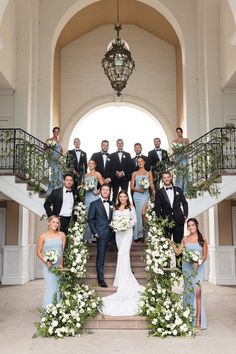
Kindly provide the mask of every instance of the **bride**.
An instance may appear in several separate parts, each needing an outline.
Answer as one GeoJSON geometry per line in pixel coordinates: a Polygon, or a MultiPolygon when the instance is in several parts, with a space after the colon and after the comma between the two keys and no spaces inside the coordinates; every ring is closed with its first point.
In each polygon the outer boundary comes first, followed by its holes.
{"type": "Polygon", "coordinates": [[[115,277],[113,285],[117,288],[117,292],[111,295],[102,298],[103,302],[103,307],[101,312],[105,315],[118,316],[132,316],[137,314],[140,297],[141,292],[145,289],[137,281],[132,272],[130,264],[130,250],[133,237],[133,227],[137,222],[135,209],[130,203],[128,195],[126,191],[123,190],[118,193],[118,201],[113,214],[113,221],[120,217],[122,219],[127,217],[128,223],[128,228],[124,231],[116,231],[116,241],[118,249],[118,256],[115,277]]]}

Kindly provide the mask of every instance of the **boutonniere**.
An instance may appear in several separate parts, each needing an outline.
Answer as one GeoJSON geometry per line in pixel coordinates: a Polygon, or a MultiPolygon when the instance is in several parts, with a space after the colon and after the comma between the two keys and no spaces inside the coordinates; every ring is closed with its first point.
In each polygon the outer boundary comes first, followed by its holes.
{"type": "Polygon", "coordinates": [[[176,195],[179,195],[179,192],[177,190],[176,195]]]}
{"type": "Polygon", "coordinates": [[[82,154],[81,152],[81,156],[84,156],[83,152],[82,154]]]}
{"type": "Polygon", "coordinates": [[[114,206],[112,205],[110,205],[110,209],[113,210],[114,208],[114,206]]]}
{"type": "Polygon", "coordinates": [[[124,155],[121,157],[126,158],[126,156],[124,155]]]}
{"type": "Polygon", "coordinates": [[[110,158],[107,158],[107,161],[110,161],[110,158]]]}

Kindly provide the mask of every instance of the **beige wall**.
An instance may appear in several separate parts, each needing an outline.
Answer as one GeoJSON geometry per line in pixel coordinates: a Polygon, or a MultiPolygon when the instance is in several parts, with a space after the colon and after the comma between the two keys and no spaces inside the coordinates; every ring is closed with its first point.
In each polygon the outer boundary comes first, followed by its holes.
{"type": "MultiPolygon", "coordinates": [[[[121,35],[128,43],[133,57],[135,61],[136,69],[131,77],[123,93],[138,99],[140,98],[157,108],[161,113],[171,129],[175,129],[177,123],[176,100],[176,56],[175,47],[147,32],[133,25],[124,25],[121,35]]],[[[110,25],[104,25],[96,29],[67,45],[61,51],[61,119],[60,126],[62,130],[65,130],[70,121],[79,110],[93,100],[113,94],[113,91],[107,78],[104,73],[101,65],[101,61],[107,49],[108,43],[115,37],[115,33],[110,25]]]]}
{"type": "Polygon", "coordinates": [[[218,204],[218,210],[219,230],[219,245],[232,245],[233,243],[232,238],[233,240],[232,227],[232,211],[231,200],[224,200],[218,204]]]}
{"type": "Polygon", "coordinates": [[[3,43],[4,47],[0,51],[0,74],[2,74],[4,78],[4,82],[1,82],[1,76],[0,79],[0,88],[6,88],[11,87],[15,88],[16,76],[16,21],[15,2],[14,0],[10,0],[5,11],[0,28],[0,39],[3,43]]]}
{"type": "Polygon", "coordinates": [[[236,30],[233,15],[230,7],[228,1],[224,0],[221,0],[221,24],[220,29],[221,59],[222,84],[223,88],[227,84],[233,74],[236,70],[236,46],[231,44],[231,39],[236,30]]]}
{"type": "Polygon", "coordinates": [[[6,213],[6,245],[17,245],[18,243],[18,236],[19,216],[19,206],[16,202],[12,201],[7,201],[6,204],[7,204],[6,213]]]}

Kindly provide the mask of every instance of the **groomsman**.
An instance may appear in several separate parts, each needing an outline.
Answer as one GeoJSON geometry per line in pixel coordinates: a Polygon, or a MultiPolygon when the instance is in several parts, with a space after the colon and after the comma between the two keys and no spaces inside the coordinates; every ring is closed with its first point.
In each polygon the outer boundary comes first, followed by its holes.
{"type": "Polygon", "coordinates": [[[59,217],[61,225],[60,230],[67,235],[69,223],[72,221],[73,209],[75,200],[75,196],[72,190],[74,181],[73,180],[73,176],[69,174],[65,174],[63,178],[63,188],[55,189],[51,193],[47,198],[44,204],[44,207],[48,217],[54,215],[59,217]]]}
{"type": "Polygon", "coordinates": [[[163,187],[156,192],[155,197],[155,210],[157,218],[161,217],[165,218],[166,216],[169,220],[174,222],[174,227],[165,229],[169,238],[173,233],[173,238],[175,243],[180,243],[183,237],[184,231],[184,223],[188,216],[188,204],[184,196],[182,189],[176,186],[173,186],[171,173],[168,171],[162,172],[163,187]]]}
{"type": "Polygon", "coordinates": [[[159,174],[158,171],[158,167],[160,168],[161,163],[164,162],[169,162],[169,159],[167,151],[163,149],[161,149],[161,139],[159,138],[155,138],[154,140],[154,144],[155,148],[152,150],[148,152],[148,160],[150,168],[152,171],[156,171],[155,175],[152,177],[154,177],[155,185],[156,190],[158,190],[160,186],[161,176],[160,172],[159,174]]]}
{"type": "Polygon", "coordinates": [[[81,182],[83,177],[87,170],[87,153],[80,149],[80,147],[81,143],[79,138],[75,138],[74,140],[74,144],[75,148],[73,150],[69,150],[67,153],[67,165],[69,169],[71,174],[73,175],[74,181],[74,188],[77,189],[77,187],[81,182]]]}
{"type": "Polygon", "coordinates": [[[119,188],[126,190],[128,190],[129,180],[130,182],[131,176],[131,155],[123,150],[124,144],[123,140],[119,138],[116,142],[117,147],[117,151],[111,154],[111,159],[114,176],[113,181],[112,179],[113,197],[113,201],[115,204],[119,190],[119,188]]]}
{"type": "Polygon", "coordinates": [[[156,167],[157,163],[164,161],[168,162],[169,160],[168,154],[166,150],[162,149],[161,148],[161,139],[159,138],[155,138],[154,140],[154,144],[155,148],[152,150],[148,152],[148,159],[151,170],[154,167],[156,167]]]}
{"type": "Polygon", "coordinates": [[[148,162],[148,157],[142,154],[142,147],[141,143],[135,143],[134,146],[135,157],[131,159],[131,174],[135,171],[139,170],[138,169],[137,163],[137,159],[138,157],[142,157],[143,158],[145,162],[145,166],[144,166],[147,171],[149,171],[150,170],[148,162]]]}
{"type": "Polygon", "coordinates": [[[101,145],[101,151],[93,154],[91,157],[91,160],[94,160],[96,164],[96,171],[97,171],[101,174],[104,179],[104,183],[106,184],[110,184],[112,180],[114,174],[113,171],[111,159],[111,155],[108,152],[109,148],[109,144],[108,140],[102,140],[101,145]]]}

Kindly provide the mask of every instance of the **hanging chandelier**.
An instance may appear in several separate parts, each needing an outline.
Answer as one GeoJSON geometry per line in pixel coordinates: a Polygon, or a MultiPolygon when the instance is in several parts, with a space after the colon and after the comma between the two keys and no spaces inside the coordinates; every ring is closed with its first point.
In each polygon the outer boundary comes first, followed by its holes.
{"type": "Polygon", "coordinates": [[[101,63],[103,67],[105,75],[107,76],[110,82],[112,87],[115,91],[118,97],[121,95],[121,91],[126,87],[127,82],[133,71],[135,67],[135,63],[130,53],[128,44],[124,40],[120,38],[120,31],[122,28],[119,22],[119,0],[117,0],[117,22],[114,27],[114,28],[117,33],[116,37],[108,46],[107,51],[101,63]]]}

